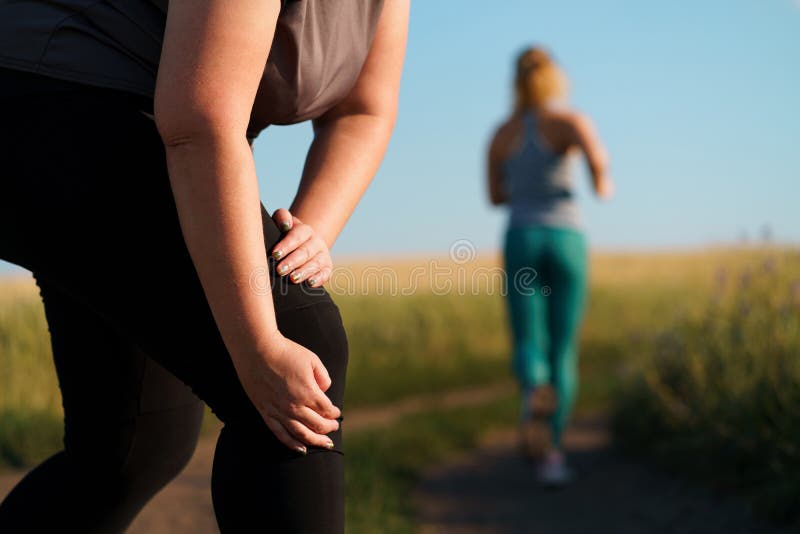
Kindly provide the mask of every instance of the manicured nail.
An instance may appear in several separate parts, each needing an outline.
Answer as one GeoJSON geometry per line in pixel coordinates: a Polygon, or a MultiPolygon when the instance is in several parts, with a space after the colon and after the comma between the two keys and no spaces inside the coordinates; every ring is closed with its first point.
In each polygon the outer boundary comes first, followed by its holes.
{"type": "Polygon", "coordinates": [[[290,277],[292,281],[297,282],[299,281],[302,275],[302,273],[298,272],[294,272],[290,277]]]}
{"type": "Polygon", "coordinates": [[[316,278],[313,278],[313,277],[308,280],[309,285],[313,286],[316,285],[316,278]]]}
{"type": "Polygon", "coordinates": [[[307,455],[307,451],[306,447],[302,446],[296,446],[295,449],[297,452],[303,455],[307,455]]]}
{"type": "Polygon", "coordinates": [[[279,275],[285,275],[289,270],[289,266],[285,264],[279,267],[277,271],[279,275]]]}
{"type": "Polygon", "coordinates": [[[287,222],[282,222],[279,227],[282,232],[287,232],[291,229],[291,225],[287,222]]]}
{"type": "Polygon", "coordinates": [[[325,444],[325,447],[330,450],[332,450],[334,447],[334,443],[331,441],[329,441],[329,442],[325,444]]]}
{"type": "Polygon", "coordinates": [[[273,259],[278,260],[283,256],[283,251],[281,250],[275,250],[272,255],[273,259]]]}

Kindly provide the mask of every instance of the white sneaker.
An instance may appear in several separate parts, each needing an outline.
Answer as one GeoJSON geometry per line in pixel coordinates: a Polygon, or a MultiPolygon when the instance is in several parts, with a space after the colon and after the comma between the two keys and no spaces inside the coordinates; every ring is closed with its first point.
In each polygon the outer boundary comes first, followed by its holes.
{"type": "Polygon", "coordinates": [[[564,454],[560,451],[550,451],[538,467],[538,479],[544,486],[552,488],[562,487],[573,481],[575,477],[574,472],[567,466],[564,454]]]}

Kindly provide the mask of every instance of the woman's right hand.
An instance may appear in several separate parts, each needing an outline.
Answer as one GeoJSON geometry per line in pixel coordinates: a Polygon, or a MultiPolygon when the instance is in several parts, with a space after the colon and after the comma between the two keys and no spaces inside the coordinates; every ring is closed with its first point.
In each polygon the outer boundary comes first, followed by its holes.
{"type": "Polygon", "coordinates": [[[613,197],[614,191],[614,185],[610,178],[605,177],[597,183],[596,192],[597,197],[603,200],[609,200],[613,197]]]}
{"type": "Polygon", "coordinates": [[[331,449],[335,445],[326,434],[336,431],[339,427],[337,419],[342,413],[325,394],[331,384],[331,379],[321,361],[313,352],[281,335],[263,351],[244,358],[236,358],[235,365],[241,382],[247,394],[262,416],[267,425],[277,438],[288,447],[302,454],[307,452],[306,445],[331,449]]]}

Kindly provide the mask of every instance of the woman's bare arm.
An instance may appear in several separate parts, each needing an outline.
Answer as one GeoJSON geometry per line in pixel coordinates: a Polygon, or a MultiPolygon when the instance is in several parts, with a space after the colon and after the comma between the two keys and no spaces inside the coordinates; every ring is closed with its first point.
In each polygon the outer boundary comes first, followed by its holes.
{"type": "Polygon", "coordinates": [[[400,81],[405,54],[409,13],[409,0],[385,0],[370,50],[356,84],[345,99],[322,117],[314,121],[315,137],[309,152],[298,192],[291,208],[292,213],[311,227],[328,247],[332,246],[375,174],[384,156],[397,116],[400,81]]]}
{"type": "Polygon", "coordinates": [[[507,125],[502,125],[495,134],[490,144],[487,159],[487,187],[490,202],[494,205],[500,205],[506,202],[507,196],[503,182],[502,169],[502,163],[504,159],[505,146],[508,142],[507,125]]]}
{"type": "Polygon", "coordinates": [[[245,137],[252,106],[271,45],[281,0],[171,0],[155,93],[155,121],[166,148],[169,175],[183,234],[215,319],[245,389],[275,434],[287,445],[301,450],[301,441],[326,447],[331,440],[322,435],[335,429],[339,412],[322,392],[329,380],[321,362],[311,353],[285,339],[278,331],[270,292],[254,290],[249,283],[254,272],[266,276],[267,264],[254,159],[245,137]]]}
{"type": "Polygon", "coordinates": [[[612,183],[608,172],[609,168],[609,158],[592,122],[585,116],[578,114],[572,114],[569,120],[572,144],[576,145],[584,152],[592,178],[595,191],[600,198],[609,198],[612,194],[612,183]]]}

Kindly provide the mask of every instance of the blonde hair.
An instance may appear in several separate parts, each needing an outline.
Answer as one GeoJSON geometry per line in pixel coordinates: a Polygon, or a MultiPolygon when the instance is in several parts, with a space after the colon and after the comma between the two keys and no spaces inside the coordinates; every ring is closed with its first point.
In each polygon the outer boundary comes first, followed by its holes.
{"type": "Polygon", "coordinates": [[[515,107],[517,111],[540,107],[548,101],[556,99],[565,99],[568,91],[568,81],[566,75],[554,61],[546,50],[540,47],[530,47],[519,54],[516,64],[515,91],[515,107]]]}

